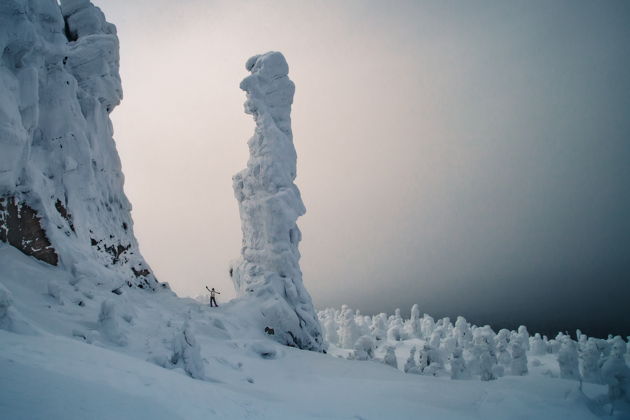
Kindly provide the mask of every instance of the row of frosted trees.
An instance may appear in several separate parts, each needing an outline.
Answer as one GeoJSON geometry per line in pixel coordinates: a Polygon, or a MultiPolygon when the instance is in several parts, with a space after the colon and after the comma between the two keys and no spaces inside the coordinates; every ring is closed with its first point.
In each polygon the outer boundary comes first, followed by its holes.
{"type": "MultiPolygon", "coordinates": [[[[421,317],[418,305],[412,305],[410,319],[403,319],[398,308],[391,316],[383,313],[373,316],[365,316],[345,305],[339,310],[330,308],[318,313],[327,344],[347,350],[348,357],[359,360],[377,360],[409,373],[437,376],[448,375],[453,379],[465,379],[477,377],[485,381],[492,380],[505,375],[528,375],[528,356],[554,355],[558,360],[560,374],[562,378],[609,385],[610,399],[629,399],[630,369],[627,365],[626,354],[630,348],[620,336],[598,339],[577,332],[577,340],[573,340],[570,336],[562,333],[551,339],[537,333],[531,336],[526,327],[521,325],[516,331],[502,329],[496,332],[489,326],[478,327],[469,323],[462,317],[458,317],[454,324],[447,318],[437,320],[426,314],[421,317]],[[395,351],[400,342],[413,339],[406,362],[399,363],[395,351]]],[[[534,365],[541,362],[534,360],[534,365]]]]}

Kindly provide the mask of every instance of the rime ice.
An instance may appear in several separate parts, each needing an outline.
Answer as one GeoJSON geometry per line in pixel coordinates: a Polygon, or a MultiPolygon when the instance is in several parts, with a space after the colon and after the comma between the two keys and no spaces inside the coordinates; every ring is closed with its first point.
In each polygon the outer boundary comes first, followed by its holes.
{"type": "Polygon", "coordinates": [[[245,112],[252,115],[256,123],[255,135],[248,141],[250,156],[246,169],[233,176],[234,193],[239,205],[243,236],[241,257],[232,269],[233,280],[238,293],[255,299],[261,307],[261,328],[271,327],[278,341],[304,349],[321,350],[323,345],[321,329],[309,295],[303,284],[299,262],[300,254],[297,248],[302,235],[296,224],[297,218],[306,212],[298,189],[294,182],[296,175],[296,153],[293,143],[290,118],[291,106],[295,89],[293,82],[288,77],[288,65],[282,54],[275,51],[249,58],[245,67],[252,73],[242,81],[239,87],[247,93],[245,112]]]}
{"type": "Polygon", "coordinates": [[[139,251],[133,232],[130,212],[131,206],[123,191],[123,177],[120,161],[113,138],[113,130],[109,114],[123,99],[119,71],[119,46],[115,26],[107,22],[101,10],[86,0],[38,1],[10,0],[1,2],[0,11],[0,164],[0,241],[8,243],[23,252],[52,265],[57,265],[71,271],[77,282],[81,280],[118,285],[125,283],[152,290],[158,284],[139,251]]]}

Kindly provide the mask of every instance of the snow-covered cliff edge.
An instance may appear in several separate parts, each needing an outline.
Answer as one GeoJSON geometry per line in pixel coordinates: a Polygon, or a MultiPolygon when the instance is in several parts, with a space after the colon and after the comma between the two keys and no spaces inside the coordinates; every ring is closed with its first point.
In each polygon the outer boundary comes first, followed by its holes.
{"type": "Polygon", "coordinates": [[[306,212],[298,189],[294,182],[296,175],[296,153],[293,143],[290,114],[295,88],[293,83],[288,77],[288,64],[281,53],[270,52],[248,59],[246,69],[252,73],[242,81],[240,87],[248,94],[244,112],[253,115],[256,125],[255,134],[248,142],[250,154],[247,168],[235,175],[233,179],[234,192],[239,205],[243,235],[242,255],[231,271],[237,292],[254,300],[261,309],[261,328],[272,328],[274,336],[279,342],[305,349],[318,350],[323,349],[321,329],[308,292],[303,284],[299,261],[300,256],[298,246],[302,234],[296,224],[297,218],[306,212]]]}
{"type": "Polygon", "coordinates": [[[85,279],[103,284],[134,286],[153,289],[158,284],[139,251],[130,216],[131,206],[123,191],[124,178],[113,138],[113,130],[109,114],[120,102],[123,94],[118,70],[119,49],[115,26],[107,22],[101,10],[86,0],[62,0],[60,5],[54,0],[3,0],[0,5],[0,150],[0,241],[7,242],[27,254],[53,265],[59,265],[71,273],[77,282],[85,279]]]}

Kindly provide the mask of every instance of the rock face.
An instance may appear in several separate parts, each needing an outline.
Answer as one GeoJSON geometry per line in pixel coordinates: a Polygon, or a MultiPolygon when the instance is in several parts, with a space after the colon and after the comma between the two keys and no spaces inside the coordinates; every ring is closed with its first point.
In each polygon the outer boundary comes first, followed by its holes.
{"type": "Polygon", "coordinates": [[[321,329],[309,295],[303,284],[299,262],[300,254],[297,248],[302,234],[296,224],[297,218],[306,212],[298,189],[294,182],[296,175],[296,153],[293,143],[290,114],[295,87],[288,77],[288,65],[282,54],[274,51],[248,59],[245,67],[252,73],[242,81],[240,86],[247,94],[244,112],[253,115],[256,124],[255,135],[248,141],[250,157],[245,169],[233,177],[234,192],[239,205],[243,236],[241,258],[230,270],[237,292],[252,299],[252,304],[259,305],[261,313],[260,327],[271,329],[275,338],[282,343],[300,348],[319,351],[323,349],[321,329]]]}
{"type": "Polygon", "coordinates": [[[156,288],[157,282],[140,253],[132,229],[131,206],[123,192],[123,176],[120,162],[112,136],[113,132],[109,114],[123,97],[118,69],[119,49],[115,26],[107,22],[102,12],[87,0],[44,0],[1,0],[0,5],[0,160],[0,239],[27,254],[53,265],[59,265],[73,273],[79,279],[89,278],[100,283],[125,283],[144,288],[156,288]]]}

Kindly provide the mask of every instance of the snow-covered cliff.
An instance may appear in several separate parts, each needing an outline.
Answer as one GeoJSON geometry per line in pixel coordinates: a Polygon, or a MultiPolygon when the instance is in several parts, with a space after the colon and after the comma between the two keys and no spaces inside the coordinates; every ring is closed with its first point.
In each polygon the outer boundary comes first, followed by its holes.
{"type": "Polygon", "coordinates": [[[247,168],[235,175],[233,179],[234,192],[239,204],[243,236],[241,258],[233,267],[231,272],[236,289],[241,295],[250,296],[260,308],[261,315],[260,326],[271,328],[276,339],[282,343],[305,349],[318,350],[323,349],[321,329],[308,292],[303,284],[299,262],[300,254],[297,248],[302,235],[296,224],[297,218],[306,212],[298,189],[294,182],[296,175],[296,153],[293,143],[290,114],[295,88],[293,83],[288,77],[288,64],[281,53],[271,52],[248,59],[246,69],[252,73],[242,81],[240,86],[247,94],[245,112],[253,115],[256,125],[255,134],[248,142],[250,154],[247,168]]]}
{"type": "Polygon", "coordinates": [[[124,284],[153,289],[158,283],[140,253],[134,236],[130,212],[131,206],[123,191],[123,174],[113,138],[113,130],[109,114],[120,102],[123,94],[118,70],[119,48],[115,26],[107,22],[101,10],[86,0],[62,0],[60,5],[54,0],[3,0],[0,5],[0,143],[0,240],[9,243],[23,252],[50,264],[61,266],[73,274],[76,281],[87,280],[114,286],[124,284]]]}

